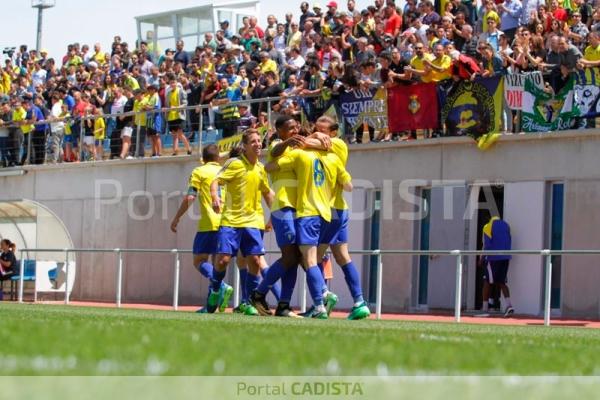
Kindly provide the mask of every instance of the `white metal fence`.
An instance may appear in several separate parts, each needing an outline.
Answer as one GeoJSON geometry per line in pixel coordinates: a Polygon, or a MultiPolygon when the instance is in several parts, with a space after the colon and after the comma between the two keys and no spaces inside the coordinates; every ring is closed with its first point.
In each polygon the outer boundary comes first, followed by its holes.
{"type": "MultiPolygon", "coordinates": [[[[383,269],[382,256],[386,255],[449,256],[456,258],[454,318],[458,324],[461,320],[462,291],[463,275],[463,256],[499,255],[540,255],[545,258],[544,313],[544,325],[549,326],[551,314],[552,256],[569,255],[600,255],[600,250],[554,250],[544,249],[542,250],[479,251],[473,250],[431,250],[427,251],[411,250],[353,250],[348,252],[353,255],[372,256],[377,257],[376,292],[376,300],[375,307],[377,320],[381,318],[383,269]]],[[[179,304],[180,269],[180,254],[192,254],[192,250],[178,249],[105,249],[83,248],[61,249],[25,248],[20,250],[20,267],[18,297],[18,302],[23,303],[25,254],[40,252],[51,253],[63,253],[65,257],[65,290],[64,303],[69,305],[70,293],[68,283],[70,270],[69,259],[70,255],[88,253],[111,253],[117,255],[116,297],[115,301],[116,307],[121,307],[122,301],[123,270],[124,268],[123,255],[127,253],[132,254],[150,253],[155,254],[172,254],[174,263],[173,272],[173,310],[178,310],[179,304]]],[[[235,289],[234,305],[239,304],[239,278],[238,269],[235,268],[234,280],[233,284],[235,289]]],[[[302,311],[306,311],[306,282],[303,278],[300,290],[301,307],[302,311]]],[[[279,251],[267,251],[266,254],[279,254],[279,251]]]]}

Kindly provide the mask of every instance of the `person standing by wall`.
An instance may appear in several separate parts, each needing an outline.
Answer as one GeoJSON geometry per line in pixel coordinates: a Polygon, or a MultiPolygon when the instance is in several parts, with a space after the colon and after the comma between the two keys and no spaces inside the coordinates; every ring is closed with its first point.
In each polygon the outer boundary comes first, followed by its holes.
{"type": "MultiPolygon", "coordinates": [[[[482,309],[484,314],[480,316],[487,316],[488,308],[488,303],[491,285],[498,285],[506,304],[504,316],[508,317],[515,313],[511,303],[509,288],[507,284],[507,276],[511,255],[504,254],[485,255],[481,259],[484,269],[483,304],[482,309]]],[[[483,229],[483,250],[499,251],[502,250],[511,250],[511,239],[510,226],[503,220],[497,216],[493,216],[483,229]]]]}

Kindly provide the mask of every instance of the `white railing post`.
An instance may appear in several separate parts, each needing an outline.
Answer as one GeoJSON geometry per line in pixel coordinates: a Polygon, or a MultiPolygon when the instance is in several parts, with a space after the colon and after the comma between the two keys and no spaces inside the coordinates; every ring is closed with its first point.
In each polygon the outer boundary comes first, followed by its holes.
{"type": "Polygon", "coordinates": [[[381,319],[382,301],[382,289],[383,271],[382,256],[379,249],[375,251],[377,258],[377,273],[376,304],[376,319],[381,319]]]}
{"type": "Polygon", "coordinates": [[[70,266],[68,262],[65,267],[65,289],[64,304],[67,305],[69,304],[69,278],[70,266]]]}
{"type": "Polygon", "coordinates": [[[19,286],[18,302],[23,304],[23,296],[24,276],[24,271],[25,263],[24,254],[22,250],[21,253],[20,267],[19,286]]]}
{"type": "Polygon", "coordinates": [[[552,273],[552,265],[551,254],[550,250],[541,250],[541,255],[546,257],[545,262],[545,282],[544,305],[544,326],[550,326],[551,308],[551,295],[552,273]]]}
{"type": "Polygon", "coordinates": [[[306,273],[304,269],[303,268],[301,269],[304,274],[304,275],[301,280],[300,291],[300,309],[302,313],[306,312],[307,308],[307,294],[306,277],[306,273]]]}
{"type": "MultiPolygon", "coordinates": [[[[69,263],[69,249],[64,249],[65,255],[65,271],[68,267],[69,263]]],[[[65,278],[65,284],[67,287],[68,285],[68,280],[65,278]]],[[[67,276],[65,272],[65,277],[66,277],[67,276]]],[[[58,274],[57,277],[58,279],[58,274]]]]}
{"type": "Polygon", "coordinates": [[[116,300],[116,307],[119,308],[121,307],[122,297],[122,286],[123,264],[123,259],[121,250],[117,248],[117,249],[113,250],[117,253],[118,260],[117,269],[117,277],[116,300]]]}
{"type": "Polygon", "coordinates": [[[460,250],[454,250],[450,253],[456,256],[456,277],[455,300],[455,322],[459,323],[461,318],[462,294],[462,256],[460,250]]]}
{"type": "MultiPolygon", "coordinates": [[[[233,279],[234,294],[233,305],[234,308],[238,307],[240,302],[240,276],[239,269],[236,265],[234,268],[233,279]]],[[[211,288],[209,288],[210,292],[211,288]]]]}
{"type": "Polygon", "coordinates": [[[202,146],[203,140],[202,142],[203,126],[203,110],[204,109],[200,108],[199,118],[198,135],[198,150],[199,158],[202,159],[202,146]]]}
{"type": "Polygon", "coordinates": [[[177,249],[173,249],[172,251],[175,255],[174,274],[174,281],[173,302],[173,306],[174,312],[178,310],[179,285],[180,265],[180,260],[179,253],[177,249]]]}

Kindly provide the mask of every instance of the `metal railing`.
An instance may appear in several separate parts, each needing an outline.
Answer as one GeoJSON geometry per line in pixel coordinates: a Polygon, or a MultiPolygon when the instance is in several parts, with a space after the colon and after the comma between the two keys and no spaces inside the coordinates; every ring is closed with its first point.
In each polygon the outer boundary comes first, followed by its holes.
{"type": "MultiPolygon", "coordinates": [[[[353,250],[348,252],[354,255],[373,256],[377,257],[376,298],[375,310],[377,319],[381,319],[382,301],[383,267],[382,257],[388,255],[400,255],[451,256],[456,257],[454,318],[458,324],[461,320],[463,273],[463,256],[501,255],[539,255],[545,258],[544,311],[544,326],[550,326],[551,313],[552,256],[563,255],[600,255],[600,250],[544,250],[521,250],[499,251],[467,250],[431,250],[427,251],[409,250],[353,250]]],[[[23,303],[25,254],[38,252],[51,253],[65,253],[65,292],[64,303],[68,305],[70,300],[69,279],[70,269],[69,256],[73,254],[88,253],[111,253],[117,255],[116,297],[115,301],[116,307],[121,307],[122,303],[123,277],[124,264],[123,259],[123,253],[134,253],[172,254],[174,258],[173,278],[174,282],[172,307],[175,312],[179,308],[180,254],[192,254],[192,250],[172,249],[99,249],[87,248],[59,249],[25,248],[20,250],[20,266],[18,302],[23,303]]],[[[239,270],[235,268],[233,284],[235,288],[234,307],[239,303],[239,270]]],[[[306,280],[304,278],[300,288],[301,310],[306,311],[306,280]]],[[[266,254],[280,254],[279,250],[266,251],[266,254]]]]}
{"type": "MultiPolygon", "coordinates": [[[[197,152],[201,155],[202,143],[202,135],[204,123],[204,112],[212,108],[220,108],[224,106],[233,106],[259,104],[266,103],[267,115],[267,120],[272,122],[273,114],[273,104],[283,100],[318,97],[318,95],[300,96],[295,95],[286,97],[284,96],[242,100],[228,103],[220,106],[213,106],[209,104],[190,105],[177,107],[138,111],[132,111],[112,114],[108,113],[99,116],[90,115],[57,119],[49,119],[25,124],[21,121],[7,123],[2,127],[19,129],[24,125],[38,126],[48,125],[44,133],[44,142],[43,149],[38,148],[39,146],[32,143],[33,131],[22,135],[23,141],[18,148],[7,148],[7,151],[18,152],[20,157],[20,153],[24,150],[25,157],[24,164],[31,164],[31,156],[33,147],[36,151],[43,151],[44,155],[47,155],[48,142],[52,135],[50,125],[61,122],[71,124],[73,129],[71,135],[76,136],[79,144],[79,157],[83,159],[85,130],[85,121],[93,121],[99,118],[109,119],[124,118],[134,118],[142,114],[146,114],[147,118],[154,118],[155,114],[163,115],[165,129],[158,134],[168,135],[168,122],[166,116],[170,111],[188,111],[185,127],[191,128],[189,133],[198,131],[197,152]],[[198,122],[191,121],[189,114],[190,111],[196,112],[199,118],[198,122]],[[78,132],[73,131],[78,125],[78,132]]],[[[131,144],[137,154],[140,148],[143,150],[145,143],[140,143],[142,126],[137,124],[134,119],[127,125],[134,129],[135,141],[131,144]]],[[[12,142],[15,147],[18,142],[17,137],[12,142]]],[[[105,141],[111,138],[105,137],[105,141]]]]}

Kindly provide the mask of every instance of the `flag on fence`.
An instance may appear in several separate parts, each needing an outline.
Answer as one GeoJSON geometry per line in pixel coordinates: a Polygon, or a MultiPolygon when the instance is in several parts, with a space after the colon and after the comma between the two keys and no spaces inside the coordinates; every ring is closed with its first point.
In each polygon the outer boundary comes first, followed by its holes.
{"type": "Polygon", "coordinates": [[[378,89],[364,90],[354,90],[344,93],[340,97],[340,102],[342,114],[345,121],[351,126],[353,131],[363,124],[363,122],[376,129],[385,129],[388,127],[387,94],[387,90],[382,87],[378,89]]]}
{"type": "Polygon", "coordinates": [[[479,78],[473,81],[461,81],[452,88],[445,100],[442,109],[442,118],[450,135],[469,136],[478,141],[479,147],[483,150],[488,148],[497,140],[501,125],[501,121],[503,94],[503,81],[501,76],[486,78],[479,78]]]}
{"type": "Polygon", "coordinates": [[[600,116],[600,67],[596,67],[592,68],[586,68],[577,72],[575,86],[575,101],[581,117],[586,118],[594,118],[600,116]]]}
{"type": "Polygon", "coordinates": [[[524,74],[513,73],[505,75],[504,80],[504,99],[508,107],[512,110],[522,110],[522,100],[524,89],[525,79],[533,80],[532,81],[536,87],[540,90],[544,88],[544,82],[542,73],[539,71],[532,71],[534,72],[522,73],[524,74]]]}
{"type": "Polygon", "coordinates": [[[579,117],[579,111],[574,100],[575,95],[574,86],[575,79],[571,78],[558,94],[554,95],[545,91],[536,88],[531,81],[525,80],[525,90],[523,96],[523,105],[521,126],[525,132],[547,132],[551,131],[569,129],[573,127],[575,123],[575,117],[579,117]]]}
{"type": "Polygon", "coordinates": [[[424,129],[435,129],[439,127],[439,112],[437,91],[435,83],[423,83],[405,86],[398,86],[388,89],[388,111],[389,127],[391,132],[400,132],[409,130],[424,129]]]}

